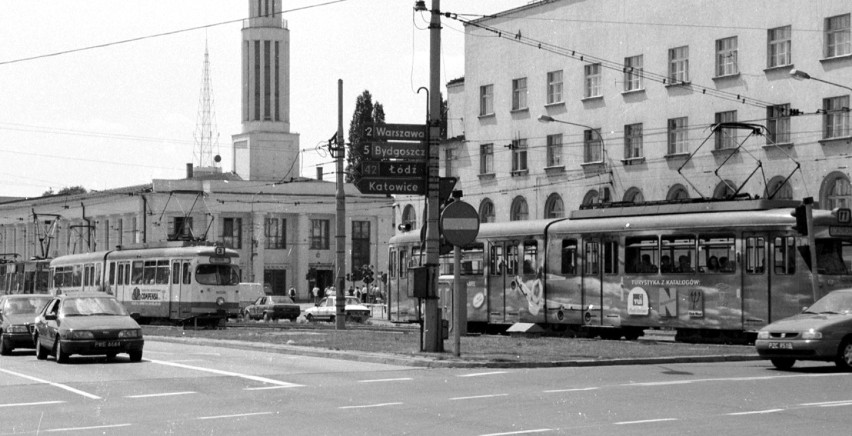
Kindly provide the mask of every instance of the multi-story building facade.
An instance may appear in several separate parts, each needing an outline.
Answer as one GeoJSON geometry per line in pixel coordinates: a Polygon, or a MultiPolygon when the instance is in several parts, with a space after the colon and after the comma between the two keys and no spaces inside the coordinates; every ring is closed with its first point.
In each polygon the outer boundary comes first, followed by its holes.
{"type": "MultiPolygon", "coordinates": [[[[815,198],[821,208],[849,207],[852,197],[847,159],[852,141],[849,110],[852,81],[852,45],[849,3],[826,0],[752,1],[745,11],[743,4],[730,0],[712,2],[544,0],[465,24],[465,77],[448,82],[449,126],[441,164],[447,174],[459,177],[465,200],[479,210],[482,223],[560,217],[584,204],[604,202],[632,202],[743,195],[788,199],[815,198]]],[[[400,198],[399,221],[421,224],[421,198],[400,198]]]]}

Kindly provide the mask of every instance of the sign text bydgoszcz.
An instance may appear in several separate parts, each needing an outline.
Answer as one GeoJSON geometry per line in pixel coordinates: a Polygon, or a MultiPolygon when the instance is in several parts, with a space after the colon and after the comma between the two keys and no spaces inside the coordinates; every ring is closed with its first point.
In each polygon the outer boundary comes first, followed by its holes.
{"type": "Polygon", "coordinates": [[[426,161],[428,156],[427,149],[427,144],[422,142],[382,142],[368,143],[360,147],[362,158],[370,160],[391,159],[400,159],[426,161]]]}

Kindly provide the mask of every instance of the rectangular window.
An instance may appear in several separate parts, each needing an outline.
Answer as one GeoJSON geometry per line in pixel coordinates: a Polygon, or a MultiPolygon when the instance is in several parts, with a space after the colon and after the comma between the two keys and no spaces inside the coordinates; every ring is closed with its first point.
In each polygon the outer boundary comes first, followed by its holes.
{"type": "Polygon", "coordinates": [[[632,274],[652,274],[657,273],[659,262],[659,244],[656,236],[644,236],[640,237],[627,237],[625,240],[625,272],[632,274]]]}
{"type": "Polygon", "coordinates": [[[790,131],[790,115],[789,117],[790,108],[789,104],[767,106],[767,131],[766,140],[767,144],[779,144],[791,142],[790,131]]]}
{"type": "Polygon", "coordinates": [[[735,271],[735,239],[734,235],[700,235],[698,241],[698,271],[702,273],[731,273],[735,271]]]}
{"type": "Polygon", "coordinates": [[[356,271],[365,265],[370,265],[371,261],[370,254],[371,230],[369,221],[358,221],[352,220],[351,245],[351,263],[352,271],[356,271]]]}
{"type": "Polygon", "coordinates": [[[330,237],[329,233],[330,225],[330,221],[321,219],[312,219],[311,222],[310,249],[318,249],[322,250],[329,249],[330,245],[330,237]]]}
{"type": "Polygon", "coordinates": [[[624,91],[634,91],[643,89],[643,55],[634,56],[625,58],[624,65],[625,68],[624,73],[624,91]]]}
{"type": "Polygon", "coordinates": [[[723,76],[734,75],[738,73],[738,42],[737,37],[730,37],[717,40],[716,43],[716,76],[723,76]]]}
{"type": "Polygon", "coordinates": [[[537,243],[534,241],[525,241],[523,244],[523,264],[521,273],[525,275],[532,275],[536,273],[535,267],[536,263],[537,253],[537,243]]]}
{"type": "Polygon", "coordinates": [[[171,239],[191,239],[193,235],[193,217],[174,217],[170,222],[172,228],[169,229],[169,234],[171,239]]]}
{"type": "Polygon", "coordinates": [[[511,150],[512,148],[512,171],[514,172],[527,170],[527,139],[517,139],[512,141],[511,150]]]}
{"type": "Polygon", "coordinates": [[[484,116],[489,115],[494,113],[493,104],[493,85],[485,85],[480,87],[480,110],[479,115],[484,116]]]}
{"type": "Polygon", "coordinates": [[[768,30],[768,42],[767,55],[768,53],[767,67],[771,68],[775,67],[784,66],[792,64],[791,51],[791,26],[784,26],[768,30]]]}
{"type": "Polygon", "coordinates": [[[265,244],[265,248],[270,249],[282,249],[286,248],[286,219],[272,218],[266,218],[264,226],[265,244]]]}
{"type": "Polygon", "coordinates": [[[689,235],[681,236],[663,236],[661,239],[661,266],[660,268],[662,273],[695,273],[696,258],[695,254],[696,244],[695,236],[689,235]]]}
{"type": "Polygon", "coordinates": [[[600,243],[596,242],[585,242],[584,274],[589,275],[598,275],[600,270],[600,243]]]}
{"type": "Polygon", "coordinates": [[[455,149],[447,148],[444,153],[445,157],[444,161],[445,177],[455,177],[456,170],[455,169],[455,159],[454,155],[455,149]]]}
{"type": "Polygon", "coordinates": [[[688,46],[683,46],[681,47],[673,48],[668,50],[669,68],[668,74],[670,83],[675,84],[679,82],[689,82],[689,62],[688,58],[689,54],[688,46]]]}
{"type": "Polygon", "coordinates": [[[753,236],[746,238],[746,255],[744,256],[745,268],[745,272],[748,274],[762,274],[765,272],[766,252],[766,243],[765,238],[753,236]]]}
{"type": "Polygon", "coordinates": [[[260,120],[261,84],[261,58],[260,41],[255,39],[254,44],[254,109],[254,120],[260,120]]]}
{"type": "Polygon", "coordinates": [[[242,219],[240,218],[223,218],[222,241],[226,248],[241,249],[242,219]]]}
{"type": "Polygon", "coordinates": [[[506,260],[503,254],[503,246],[500,244],[495,244],[490,246],[490,258],[489,269],[491,275],[502,275],[506,265],[506,260]]]}
{"type": "Polygon", "coordinates": [[[667,128],[668,138],[668,154],[672,155],[677,154],[688,153],[687,140],[687,117],[681,117],[679,118],[669,119],[667,128]]]}
{"type": "Polygon", "coordinates": [[[618,274],[618,244],[614,241],[606,241],[602,244],[603,252],[603,269],[604,274],[618,274]]]}
{"type": "Polygon", "coordinates": [[[264,41],[263,52],[264,90],[263,94],[264,100],[264,114],[263,119],[267,121],[271,120],[271,82],[270,53],[271,55],[270,41],[264,41]]]}
{"type": "MultiPolygon", "coordinates": [[[[737,130],[733,128],[717,128],[715,135],[715,147],[717,150],[734,148],[737,146],[737,130]]],[[[725,112],[719,112],[715,114],[715,122],[716,124],[737,122],[737,111],[727,111],[725,112]]]]}
{"type": "Polygon", "coordinates": [[[493,163],[493,144],[481,144],[480,147],[480,174],[491,174],[494,172],[493,163]]]}
{"type": "Polygon", "coordinates": [[[562,134],[557,134],[553,135],[547,135],[547,166],[549,167],[558,166],[562,165],[562,134]]]}
{"type": "Polygon", "coordinates": [[[601,65],[599,64],[584,65],[584,75],[585,79],[584,94],[584,98],[598,97],[602,95],[601,84],[601,65]]]}
{"type": "Polygon", "coordinates": [[[849,136],[849,96],[834,97],[823,99],[823,113],[824,139],[840,138],[849,136]]]}
{"type": "Polygon", "coordinates": [[[281,121],[280,112],[280,83],[279,79],[280,75],[280,52],[279,41],[275,41],[274,64],[274,75],[273,73],[274,81],[274,121],[281,121]]]}
{"type": "Polygon", "coordinates": [[[774,268],[774,274],[779,275],[793,275],[796,271],[796,252],[795,237],[789,236],[791,237],[778,237],[774,238],[773,260],[774,268]]]}
{"type": "Polygon", "coordinates": [[[625,144],[624,155],[625,159],[642,158],[643,138],[643,124],[641,123],[635,124],[625,125],[625,144]]]}
{"type": "Polygon", "coordinates": [[[599,128],[592,130],[584,130],[584,163],[602,162],[602,146],[600,132],[599,128]]]}
{"type": "Polygon", "coordinates": [[[561,261],[561,273],[567,275],[575,275],[577,272],[576,268],[577,252],[578,248],[576,239],[566,239],[562,241],[562,247],[561,252],[562,256],[561,261]]]}
{"type": "Polygon", "coordinates": [[[852,54],[852,38],[850,38],[850,13],[825,19],[825,48],[826,58],[830,58],[852,54]]]}
{"type": "Polygon", "coordinates": [[[547,104],[555,104],[563,101],[562,92],[563,94],[563,74],[562,70],[547,73],[547,104]]]}
{"type": "Polygon", "coordinates": [[[512,80],[512,110],[521,110],[527,108],[527,78],[521,78],[512,80]]]}

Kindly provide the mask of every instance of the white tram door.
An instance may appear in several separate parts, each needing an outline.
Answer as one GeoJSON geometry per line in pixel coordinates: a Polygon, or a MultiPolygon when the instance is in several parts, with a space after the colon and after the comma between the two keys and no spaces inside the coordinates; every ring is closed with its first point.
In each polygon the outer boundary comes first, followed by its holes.
{"type": "Polygon", "coordinates": [[[601,309],[603,302],[603,295],[602,291],[603,283],[602,252],[602,242],[600,238],[592,238],[586,237],[583,241],[582,288],[583,325],[598,326],[602,325],[602,318],[601,309]]]}
{"type": "Polygon", "coordinates": [[[769,276],[768,259],[769,235],[762,233],[744,232],[742,236],[742,258],[741,271],[742,277],[743,331],[755,331],[769,322],[770,288],[771,284],[769,276]]]}
{"type": "Polygon", "coordinates": [[[518,247],[511,242],[501,241],[491,241],[489,245],[489,262],[487,286],[488,304],[488,322],[494,324],[501,324],[518,322],[519,315],[517,310],[511,311],[508,299],[512,291],[511,284],[516,273],[518,264],[518,247]]]}
{"type": "Polygon", "coordinates": [[[130,286],[131,268],[131,264],[128,260],[127,262],[110,262],[110,281],[112,286],[112,290],[116,298],[123,303],[128,302],[132,300],[132,287],[130,286]],[[113,271],[115,271],[115,275],[113,276],[113,271]]]}
{"type": "Polygon", "coordinates": [[[191,316],[190,308],[191,306],[191,261],[184,259],[173,259],[171,262],[171,269],[169,313],[170,320],[178,320],[187,318],[191,316]]]}

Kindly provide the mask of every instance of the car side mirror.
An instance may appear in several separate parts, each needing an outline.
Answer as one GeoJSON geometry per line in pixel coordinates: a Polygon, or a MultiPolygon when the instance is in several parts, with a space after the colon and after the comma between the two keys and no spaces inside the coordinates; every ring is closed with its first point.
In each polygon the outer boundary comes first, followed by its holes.
{"type": "Polygon", "coordinates": [[[809,308],[808,306],[804,306],[801,311],[802,313],[806,312],[809,308]]]}
{"type": "Polygon", "coordinates": [[[47,320],[55,320],[57,319],[57,315],[53,313],[47,313],[49,314],[45,314],[44,319],[47,320]]]}

